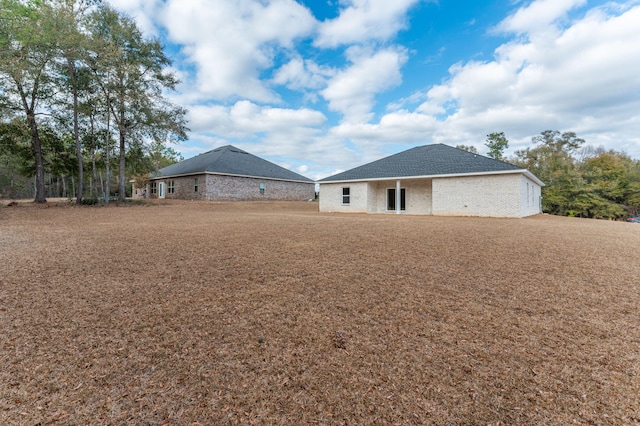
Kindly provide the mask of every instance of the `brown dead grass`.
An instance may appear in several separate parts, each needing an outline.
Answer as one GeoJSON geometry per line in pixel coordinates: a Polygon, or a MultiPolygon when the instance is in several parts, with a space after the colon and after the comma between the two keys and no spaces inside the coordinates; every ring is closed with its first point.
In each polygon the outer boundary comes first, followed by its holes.
{"type": "Polygon", "coordinates": [[[320,214],[315,203],[223,203],[169,202],[139,206],[84,207],[53,203],[40,207],[29,203],[0,209],[0,424],[616,424],[640,424],[640,225],[542,216],[518,220],[478,218],[320,214]]]}

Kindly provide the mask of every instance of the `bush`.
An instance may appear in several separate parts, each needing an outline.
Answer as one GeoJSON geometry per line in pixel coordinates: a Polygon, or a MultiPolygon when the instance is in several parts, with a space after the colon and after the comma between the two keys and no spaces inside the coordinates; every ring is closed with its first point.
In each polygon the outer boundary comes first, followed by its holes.
{"type": "Polygon", "coordinates": [[[96,205],[100,204],[101,200],[96,197],[91,197],[87,198],[82,198],[81,203],[83,205],[96,205]]]}

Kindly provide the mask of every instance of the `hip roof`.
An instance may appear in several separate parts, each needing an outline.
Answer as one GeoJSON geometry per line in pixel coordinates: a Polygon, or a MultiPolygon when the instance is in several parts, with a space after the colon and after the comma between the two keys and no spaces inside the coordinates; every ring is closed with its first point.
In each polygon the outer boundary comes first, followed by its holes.
{"type": "Polygon", "coordinates": [[[465,175],[522,172],[542,184],[534,175],[518,166],[477,154],[442,144],[432,144],[417,147],[386,157],[320,180],[320,184],[324,182],[370,180],[375,179],[431,176],[446,175],[465,175]]]}
{"type": "Polygon", "coordinates": [[[312,180],[299,174],[230,145],[226,145],[161,169],[153,175],[152,179],[175,176],[211,173],[238,176],[255,177],[290,181],[313,182],[312,180]]]}

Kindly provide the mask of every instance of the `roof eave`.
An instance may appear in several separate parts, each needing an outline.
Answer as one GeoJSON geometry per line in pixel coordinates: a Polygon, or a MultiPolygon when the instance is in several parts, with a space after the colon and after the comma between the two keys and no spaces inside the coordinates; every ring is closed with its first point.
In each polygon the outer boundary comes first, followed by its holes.
{"type": "Polygon", "coordinates": [[[529,171],[525,169],[515,169],[513,170],[490,171],[486,172],[464,173],[438,174],[430,175],[402,176],[394,176],[375,178],[352,179],[340,180],[325,180],[317,181],[318,184],[337,183],[349,183],[375,181],[398,180],[420,179],[439,178],[461,177],[476,176],[499,175],[504,174],[523,174],[533,181],[543,187],[544,183],[529,171]]]}
{"type": "Polygon", "coordinates": [[[525,170],[524,173],[528,178],[542,187],[545,186],[544,182],[538,178],[531,172],[529,170],[523,169],[525,170]]]}
{"type": "Polygon", "coordinates": [[[314,182],[310,180],[305,181],[303,180],[288,179],[271,177],[234,174],[217,172],[205,171],[201,171],[197,172],[192,172],[180,174],[158,176],[149,178],[152,180],[158,180],[175,178],[206,174],[211,175],[238,177],[258,179],[265,179],[278,181],[293,182],[299,183],[314,184],[314,182]]]}

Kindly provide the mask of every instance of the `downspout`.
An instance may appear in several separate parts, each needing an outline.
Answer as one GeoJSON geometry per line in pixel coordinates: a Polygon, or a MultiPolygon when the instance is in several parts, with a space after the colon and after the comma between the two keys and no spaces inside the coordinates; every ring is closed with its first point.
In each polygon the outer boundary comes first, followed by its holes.
{"type": "Polygon", "coordinates": [[[400,214],[401,212],[401,181],[397,179],[396,184],[396,214],[400,214]]]}

